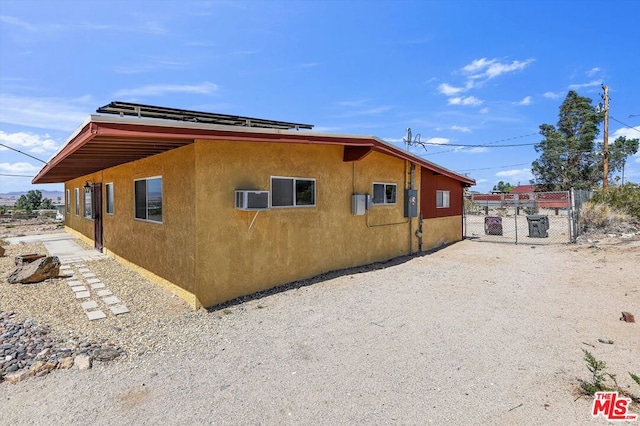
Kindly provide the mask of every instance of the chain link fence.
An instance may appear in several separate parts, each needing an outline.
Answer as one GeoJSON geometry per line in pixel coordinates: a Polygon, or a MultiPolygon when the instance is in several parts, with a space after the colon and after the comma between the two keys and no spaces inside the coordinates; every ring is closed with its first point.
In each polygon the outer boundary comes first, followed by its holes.
{"type": "MultiPolygon", "coordinates": [[[[562,191],[558,192],[541,192],[490,194],[470,194],[465,201],[464,232],[465,237],[483,241],[502,242],[519,244],[542,245],[574,242],[578,235],[576,198],[571,196],[571,191],[562,191]]],[[[580,204],[589,199],[592,194],[581,194],[580,204]]]]}

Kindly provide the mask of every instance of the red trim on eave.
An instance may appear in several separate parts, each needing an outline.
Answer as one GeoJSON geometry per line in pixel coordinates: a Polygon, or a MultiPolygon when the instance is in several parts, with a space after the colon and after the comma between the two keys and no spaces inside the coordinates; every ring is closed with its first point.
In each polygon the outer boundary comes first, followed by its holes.
{"type": "Polygon", "coordinates": [[[63,160],[76,151],[97,135],[95,133],[97,125],[94,123],[88,123],[63,149],[50,160],[47,164],[32,180],[32,184],[42,183],[37,181],[41,179],[58,164],[63,160]]]}

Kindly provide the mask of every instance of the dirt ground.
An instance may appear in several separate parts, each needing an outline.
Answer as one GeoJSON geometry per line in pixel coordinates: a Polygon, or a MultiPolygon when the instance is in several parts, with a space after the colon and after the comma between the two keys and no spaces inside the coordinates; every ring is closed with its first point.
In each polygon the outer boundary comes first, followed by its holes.
{"type": "MultiPolygon", "coordinates": [[[[67,370],[15,384],[0,383],[0,424],[37,424],[45,418],[51,424],[295,424],[369,424],[487,424],[560,425],[607,424],[606,419],[591,417],[591,399],[577,396],[578,379],[590,379],[583,357],[583,348],[607,363],[607,370],[617,375],[619,386],[639,396],[640,390],[626,372],[640,373],[640,324],[620,321],[621,311],[628,311],[640,319],[640,239],[623,239],[601,235],[572,244],[532,246],[466,240],[431,254],[396,260],[380,267],[329,275],[328,279],[213,311],[179,311],[165,321],[138,319],[152,340],[164,336],[160,349],[132,355],[125,361],[97,365],[89,371],[67,370]],[[612,340],[613,344],[600,343],[597,339],[612,340]]],[[[137,296],[131,296],[126,305],[136,310],[137,296]]],[[[19,312],[21,306],[1,307],[19,312]]]]}

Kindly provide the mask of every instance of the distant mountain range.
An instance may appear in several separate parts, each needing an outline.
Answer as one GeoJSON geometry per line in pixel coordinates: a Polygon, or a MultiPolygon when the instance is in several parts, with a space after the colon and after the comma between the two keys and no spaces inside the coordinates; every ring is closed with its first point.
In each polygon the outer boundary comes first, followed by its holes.
{"type": "MultiPolygon", "coordinates": [[[[43,199],[48,198],[54,201],[59,197],[64,200],[64,191],[41,191],[43,199]]],[[[0,193],[0,198],[5,199],[18,199],[22,195],[26,194],[29,191],[14,191],[12,192],[4,193],[0,193]]]]}

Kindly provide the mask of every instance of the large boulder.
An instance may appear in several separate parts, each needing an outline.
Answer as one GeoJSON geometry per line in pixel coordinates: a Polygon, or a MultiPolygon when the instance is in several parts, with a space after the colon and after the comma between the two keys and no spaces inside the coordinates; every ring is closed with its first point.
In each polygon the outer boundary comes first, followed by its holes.
{"type": "Polygon", "coordinates": [[[37,260],[31,263],[25,264],[19,267],[9,276],[8,281],[10,283],[23,283],[23,284],[40,282],[50,278],[55,278],[58,276],[61,263],[57,256],[49,256],[37,260]]]}

